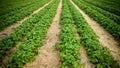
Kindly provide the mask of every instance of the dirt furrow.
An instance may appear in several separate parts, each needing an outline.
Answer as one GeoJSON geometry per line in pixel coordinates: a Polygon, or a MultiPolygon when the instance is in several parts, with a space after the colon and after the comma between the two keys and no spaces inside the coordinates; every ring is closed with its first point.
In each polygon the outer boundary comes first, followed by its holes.
{"type": "Polygon", "coordinates": [[[43,46],[39,49],[40,55],[39,53],[37,57],[36,55],[36,59],[32,62],[27,63],[24,67],[25,68],[59,68],[61,63],[60,64],[59,52],[53,48],[53,45],[57,44],[58,42],[59,44],[59,34],[61,30],[60,28],[61,28],[59,24],[60,16],[62,8],[62,0],[61,0],[57,10],[56,12],[57,12],[54,18],[50,28],[49,29],[47,33],[44,46],[43,46]]]}
{"type": "MultiPolygon", "coordinates": [[[[80,49],[79,52],[81,60],[80,64],[81,68],[82,68],[82,66],[85,68],[95,68],[93,64],[91,63],[90,62],[87,55],[86,51],[83,45],[80,45],[80,49]]],[[[78,33],[77,32],[77,27],[75,25],[76,35],[77,39],[80,40],[80,37],[78,33]]]]}
{"type": "Polygon", "coordinates": [[[48,5],[50,5],[48,4],[52,2],[52,0],[51,1],[47,3],[41,7],[34,11],[33,10],[33,14],[32,12],[29,16],[24,17],[22,20],[18,21],[12,25],[10,26],[9,26],[0,32],[0,40],[1,40],[5,37],[11,34],[12,30],[13,31],[19,26],[26,20],[28,19],[33,15],[37,13],[42,9],[48,5]]]}
{"type": "Polygon", "coordinates": [[[106,30],[95,21],[91,18],[82,10],[74,3],[73,2],[72,0],[71,2],[79,11],[83,16],[85,19],[95,32],[96,34],[99,38],[100,43],[105,47],[106,47],[110,50],[109,51],[114,58],[114,59],[118,61],[119,65],[120,63],[120,47],[118,46],[119,44],[119,42],[115,40],[113,36],[109,34],[106,30]]]}

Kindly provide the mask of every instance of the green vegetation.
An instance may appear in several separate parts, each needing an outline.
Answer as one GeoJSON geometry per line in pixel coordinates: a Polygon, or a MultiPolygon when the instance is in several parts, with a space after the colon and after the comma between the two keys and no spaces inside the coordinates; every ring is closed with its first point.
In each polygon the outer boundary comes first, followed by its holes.
{"type": "Polygon", "coordinates": [[[112,35],[118,40],[120,40],[120,25],[119,25],[112,20],[106,17],[102,14],[100,13],[96,10],[92,9],[92,8],[87,6],[83,3],[82,2],[77,0],[72,0],[83,10],[92,18],[96,21],[102,26],[110,33],[112,34],[110,35],[112,35]]]}
{"type": "MultiPolygon", "coordinates": [[[[5,53],[5,51],[8,51],[13,47],[20,41],[25,37],[29,34],[27,33],[30,33],[33,28],[37,25],[40,20],[42,16],[46,16],[44,15],[49,12],[48,10],[50,9],[52,5],[50,5],[46,7],[36,14],[35,15],[31,15],[33,16],[31,17],[27,20],[22,23],[24,24],[22,24],[16,29],[8,36],[1,40],[0,41],[0,49],[1,47],[0,52],[0,58],[4,57],[5,53]]],[[[2,60],[1,58],[0,61],[2,60]]]]}
{"type": "MultiPolygon", "coordinates": [[[[1,40],[0,41],[0,64],[2,64],[6,66],[6,68],[22,68],[25,64],[34,60],[36,55],[41,54],[40,52],[39,54],[38,48],[39,48],[45,44],[45,40],[46,36],[48,30],[51,25],[52,21],[55,22],[53,19],[56,13],[57,8],[61,10],[61,8],[58,8],[58,4],[60,3],[60,0],[10,0],[1,0],[0,5],[0,11],[1,9],[0,16],[0,31],[7,27],[8,26],[22,19],[26,16],[30,15],[33,11],[49,2],[51,3],[42,9],[37,13],[31,16],[30,17],[30,18],[26,20],[19,26],[11,32],[12,33],[1,40]],[[2,62],[6,56],[8,57],[7,62],[7,63],[2,62]],[[15,46],[15,51],[10,53],[10,52],[15,46]],[[5,9],[3,11],[2,7],[3,8],[5,9]]],[[[113,57],[110,53],[108,48],[103,46],[99,41],[99,38],[88,23],[84,18],[82,15],[69,0],[62,0],[62,5],[62,10],[60,19],[61,31],[59,37],[59,43],[55,45],[55,49],[59,51],[59,55],[61,66],[61,68],[83,68],[85,63],[80,60],[85,60],[81,58],[82,54],[79,53],[80,47],[82,45],[83,45],[87,54],[88,60],[96,68],[120,68],[119,61],[119,59],[113,57]],[[80,39],[78,39],[77,32],[80,37],[80,39]]],[[[120,1],[118,0],[90,0],[72,0],[75,4],[93,19],[97,22],[112,35],[113,35],[115,39],[119,41],[120,39],[120,9],[117,9],[120,5],[116,3],[120,1]],[[105,5],[107,6],[102,6],[105,5]]],[[[52,54],[55,52],[49,52],[52,54]]],[[[119,57],[116,52],[117,57],[119,57]]]]}
{"type": "Polygon", "coordinates": [[[119,4],[120,0],[115,0],[117,1],[111,0],[106,0],[108,3],[110,1],[116,4],[112,5],[113,4],[105,4],[107,3],[100,1],[102,0],[85,0],[86,2],[91,3],[91,4],[101,8],[102,9],[103,9],[110,12],[115,14],[119,16],[120,16],[119,12],[120,14],[120,7],[119,9],[120,5],[119,4]],[[117,5],[117,6],[116,7],[116,5],[117,5]]]}
{"type": "Polygon", "coordinates": [[[10,3],[6,3],[6,5],[4,2],[7,0],[3,1],[3,4],[2,2],[0,6],[1,7],[0,10],[1,10],[0,13],[0,30],[2,30],[6,27],[13,24],[14,23],[18,22],[17,21],[22,19],[26,16],[30,15],[33,11],[42,6],[46,3],[50,1],[51,0],[32,0],[28,1],[30,0],[18,1],[10,1],[10,3]],[[4,7],[4,11],[3,9],[4,7]]]}
{"type": "Polygon", "coordinates": [[[116,23],[118,23],[119,26],[120,24],[120,16],[114,14],[104,10],[91,4],[81,0],[80,2],[93,9],[93,10],[97,10],[98,12],[102,14],[106,17],[112,20],[116,23]]]}
{"type": "Polygon", "coordinates": [[[120,67],[119,65],[110,54],[108,50],[106,50],[108,49],[104,47],[99,43],[98,38],[90,26],[85,20],[78,10],[76,9],[75,8],[68,0],[69,7],[71,11],[73,17],[74,23],[77,27],[78,28],[78,32],[81,38],[81,43],[86,47],[84,48],[88,51],[87,52],[90,62],[96,65],[96,68],[115,68],[113,67],[118,68],[120,67]]]}
{"type": "Polygon", "coordinates": [[[36,57],[35,56],[38,52],[38,47],[42,46],[43,44],[43,39],[45,38],[48,28],[49,28],[53,18],[56,12],[56,10],[58,6],[59,0],[55,1],[55,0],[50,4],[53,5],[49,7],[51,7],[48,11],[48,12],[44,17],[43,15],[41,19],[38,23],[37,26],[35,26],[33,30],[28,35],[25,39],[19,46],[15,52],[9,56],[9,59],[7,64],[7,68],[22,68],[23,64],[27,63],[27,62],[32,60],[36,57]]]}
{"type": "Polygon", "coordinates": [[[66,0],[63,0],[63,6],[62,10],[61,19],[60,23],[62,27],[62,30],[60,36],[60,44],[56,45],[56,48],[60,50],[60,56],[62,63],[62,64],[61,68],[79,68],[80,57],[78,51],[80,47],[80,44],[78,40],[77,39],[75,32],[73,21],[71,14],[68,7],[67,2],[66,0]]]}

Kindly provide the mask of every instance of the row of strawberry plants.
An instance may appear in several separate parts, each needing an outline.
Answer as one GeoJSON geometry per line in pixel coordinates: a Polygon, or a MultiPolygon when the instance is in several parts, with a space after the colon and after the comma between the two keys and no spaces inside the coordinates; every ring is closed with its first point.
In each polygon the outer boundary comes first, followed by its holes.
{"type": "Polygon", "coordinates": [[[0,17],[3,15],[7,14],[13,11],[20,9],[21,7],[25,7],[32,4],[33,3],[34,3],[39,0],[33,0],[35,1],[31,0],[30,1],[26,0],[22,1],[18,0],[14,1],[12,0],[8,1],[10,0],[3,0],[5,1],[1,1],[0,4],[0,8],[1,12],[0,13],[0,17]],[[4,7],[4,11],[3,9],[4,7]]]}
{"type": "Polygon", "coordinates": [[[38,22],[39,20],[40,22],[41,17],[44,16],[46,16],[44,15],[50,11],[47,10],[49,10],[54,2],[53,3],[48,6],[47,6],[37,13],[37,14],[31,16],[33,17],[31,17],[27,20],[22,23],[24,24],[22,24],[17,28],[8,36],[1,40],[0,41],[0,59],[1,57],[0,61],[2,61],[2,57],[4,57],[6,51],[8,51],[13,47],[21,40],[30,32],[31,32],[31,30],[35,27],[38,22]]]}
{"type": "Polygon", "coordinates": [[[116,2],[112,0],[95,0],[98,1],[100,3],[104,3],[104,4],[112,6],[111,5],[114,7],[119,8],[120,6],[119,4],[120,0],[118,3],[116,0],[116,2]]]}
{"type": "Polygon", "coordinates": [[[110,19],[106,17],[102,14],[92,8],[87,6],[83,3],[81,3],[81,2],[77,0],[73,0],[78,6],[79,7],[83,10],[92,18],[96,21],[108,31],[110,31],[108,32],[112,34],[110,35],[112,35],[118,40],[120,40],[120,26],[116,23],[110,19]]]}
{"type": "Polygon", "coordinates": [[[57,46],[56,44],[56,48],[60,51],[60,58],[62,62],[61,68],[79,68],[80,55],[79,55],[78,51],[80,47],[80,44],[78,40],[77,39],[75,32],[75,30],[71,14],[68,7],[67,2],[66,0],[63,0],[63,4],[62,8],[63,6],[62,10],[60,23],[61,25],[62,30],[61,28],[60,41],[60,42],[57,46]]]}
{"type": "Polygon", "coordinates": [[[6,68],[22,68],[24,64],[28,62],[33,60],[38,53],[38,48],[43,45],[44,41],[43,43],[43,40],[46,36],[46,34],[48,30],[49,26],[50,27],[52,20],[56,13],[56,10],[58,6],[59,2],[59,0],[53,0],[56,2],[52,3],[52,5],[49,11],[46,15],[41,18],[41,19],[32,31],[32,32],[28,34],[28,35],[25,39],[19,46],[16,51],[9,56],[8,62],[6,66],[6,68]]]}
{"type": "Polygon", "coordinates": [[[0,25],[1,28],[0,29],[1,30],[10,25],[17,22],[19,20],[20,20],[26,16],[30,15],[33,11],[41,6],[42,6],[49,1],[51,0],[42,0],[41,2],[37,2],[33,3],[30,5],[23,7],[19,8],[21,9],[15,10],[5,15],[1,16],[0,21],[1,24],[0,25]]]}
{"type": "Polygon", "coordinates": [[[81,38],[81,41],[80,42],[84,45],[87,52],[87,54],[91,63],[92,63],[97,66],[94,68],[118,68],[120,67],[119,65],[110,54],[107,48],[102,46],[98,40],[98,38],[94,31],[93,30],[83,17],[81,13],[80,15],[80,12],[72,5],[73,4],[69,2],[71,1],[68,1],[69,7],[73,17],[74,23],[76,25],[78,30],[77,30],[81,38]]]}
{"type": "MultiPolygon", "coordinates": [[[[16,7],[16,9],[14,7],[9,7],[12,8],[14,8],[13,10],[11,9],[11,11],[9,10],[8,14],[7,12],[4,14],[3,14],[0,16],[1,20],[5,19],[5,17],[14,15],[15,14],[19,14],[19,12],[20,12],[27,9],[28,8],[29,8],[35,5],[35,4],[32,3],[37,3],[39,1],[37,1],[30,3],[26,3],[25,5],[18,7],[16,7]]],[[[15,6],[17,6],[16,4],[15,6]]]]}
{"type": "Polygon", "coordinates": [[[105,10],[115,14],[120,16],[119,12],[120,14],[120,9],[117,7],[112,6],[114,5],[106,5],[106,3],[97,2],[99,1],[97,0],[85,0],[85,1],[90,3],[105,10]]]}
{"type": "Polygon", "coordinates": [[[113,2],[119,5],[120,6],[119,4],[120,0],[110,0],[108,1],[113,2]]]}
{"type": "Polygon", "coordinates": [[[102,14],[108,18],[112,20],[116,23],[118,23],[119,26],[120,24],[120,16],[118,16],[114,14],[104,10],[91,4],[81,0],[80,2],[86,5],[87,6],[91,7],[92,9],[97,11],[102,14]]]}

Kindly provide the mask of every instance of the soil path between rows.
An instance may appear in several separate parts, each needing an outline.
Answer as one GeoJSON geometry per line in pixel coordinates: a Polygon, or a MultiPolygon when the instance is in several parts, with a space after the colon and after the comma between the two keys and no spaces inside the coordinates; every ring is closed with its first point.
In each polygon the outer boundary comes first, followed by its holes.
{"type": "MultiPolygon", "coordinates": [[[[91,63],[90,62],[86,52],[85,48],[81,43],[79,52],[81,60],[80,62],[81,66],[85,66],[84,67],[85,68],[95,68],[95,65],[91,63]]],[[[80,41],[81,38],[80,37],[78,33],[77,32],[77,26],[75,26],[76,34],[77,39],[80,41]]],[[[81,68],[83,67],[81,67],[79,67],[81,68]]]]}
{"type": "Polygon", "coordinates": [[[11,34],[12,30],[13,31],[19,26],[26,20],[28,19],[33,15],[37,13],[42,9],[48,5],[50,5],[48,4],[52,2],[52,0],[51,1],[47,3],[41,7],[34,11],[33,10],[33,14],[32,12],[29,16],[24,17],[22,20],[18,21],[12,25],[9,26],[0,32],[0,40],[1,40],[7,36],[11,34]]]}
{"type": "Polygon", "coordinates": [[[27,63],[24,67],[25,68],[60,68],[61,62],[60,64],[59,51],[56,50],[52,47],[56,44],[59,43],[59,36],[61,29],[61,27],[59,23],[60,19],[61,9],[62,11],[62,0],[60,0],[60,1],[55,17],[53,19],[51,26],[48,31],[46,37],[44,46],[40,47],[39,52],[41,53],[37,54],[39,55],[35,57],[37,58],[32,62],[27,63]]]}
{"type": "Polygon", "coordinates": [[[83,16],[88,23],[92,28],[96,34],[99,38],[100,43],[105,47],[106,47],[110,50],[109,51],[114,58],[116,61],[117,59],[117,61],[120,65],[120,51],[119,42],[115,40],[113,36],[109,34],[106,30],[95,21],[91,18],[82,10],[72,1],[71,2],[79,11],[83,16]]]}

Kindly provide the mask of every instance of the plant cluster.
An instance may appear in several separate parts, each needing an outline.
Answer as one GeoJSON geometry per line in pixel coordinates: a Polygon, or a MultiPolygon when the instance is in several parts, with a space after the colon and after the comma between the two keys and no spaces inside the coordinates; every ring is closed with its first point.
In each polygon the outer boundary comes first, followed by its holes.
{"type": "Polygon", "coordinates": [[[81,0],[80,2],[86,5],[87,6],[91,7],[92,9],[97,11],[102,14],[106,17],[112,20],[119,25],[120,25],[120,16],[114,14],[109,12],[110,11],[107,11],[96,6],[95,6],[92,4],[88,2],[81,0]]]}
{"type": "Polygon", "coordinates": [[[26,16],[30,15],[33,11],[42,6],[46,3],[50,1],[51,0],[43,0],[39,1],[41,0],[36,0],[30,1],[26,0],[29,2],[27,3],[23,1],[22,3],[20,0],[20,4],[18,1],[17,5],[15,1],[15,3],[13,2],[11,3],[15,5],[14,6],[10,6],[10,7],[6,9],[7,5],[5,3],[4,8],[5,8],[3,14],[1,10],[2,15],[1,13],[0,18],[0,30],[2,30],[6,27],[13,24],[14,23],[18,22],[17,21],[22,19],[26,16]]]}
{"type": "Polygon", "coordinates": [[[60,39],[60,43],[59,44],[55,46],[57,50],[58,49],[60,52],[60,58],[62,63],[61,68],[79,68],[80,58],[79,52],[78,51],[80,48],[80,44],[78,40],[77,39],[75,30],[74,26],[75,27],[73,23],[73,21],[69,8],[67,4],[67,1],[65,0],[63,0],[63,7],[62,5],[63,9],[62,7],[61,19],[60,22],[62,30],[61,29],[60,39]]]}
{"type": "Polygon", "coordinates": [[[83,10],[92,18],[96,21],[102,26],[112,35],[118,40],[120,40],[120,25],[119,25],[112,20],[107,17],[106,17],[102,14],[98,12],[99,11],[92,9],[94,8],[89,7],[83,3],[77,0],[73,0],[78,6],[79,7],[83,10]]]}
{"type": "MultiPolygon", "coordinates": [[[[96,68],[112,68],[116,67],[114,68],[118,68],[120,67],[118,63],[117,64],[117,60],[116,62],[113,57],[110,53],[107,48],[102,46],[98,40],[98,38],[94,31],[93,30],[83,17],[81,13],[80,15],[80,12],[76,9],[75,8],[70,2],[68,2],[69,6],[70,9],[73,17],[74,23],[77,27],[79,35],[80,35],[81,39],[81,43],[84,45],[87,52],[87,54],[89,58],[90,62],[96,65],[96,68]]],[[[79,1],[76,0],[77,4],[79,1]]]]}
{"type": "MultiPolygon", "coordinates": [[[[31,34],[31,31],[38,23],[42,17],[43,15],[44,17],[47,12],[48,14],[48,11],[51,7],[53,5],[48,5],[50,6],[47,6],[43,9],[37,13],[31,16],[30,18],[23,22],[23,24],[22,24],[18,27],[8,36],[7,36],[1,40],[0,41],[0,58],[4,57],[5,56],[5,52],[10,50],[12,47],[16,46],[16,45],[19,41],[23,41],[23,37],[24,39],[30,32],[31,34]]],[[[3,60],[1,59],[0,59],[1,62],[3,60]]]]}
{"type": "Polygon", "coordinates": [[[27,37],[25,39],[19,46],[15,52],[10,55],[8,60],[7,67],[8,68],[22,68],[23,65],[28,62],[33,60],[38,53],[38,48],[43,45],[44,42],[43,41],[46,36],[46,34],[49,28],[53,18],[55,16],[57,7],[58,7],[59,1],[60,0],[53,0],[53,2],[52,2],[50,7],[51,7],[48,11],[47,9],[48,13],[43,16],[42,17],[41,19],[31,32],[32,33],[29,33],[27,37]]]}
{"type": "Polygon", "coordinates": [[[85,0],[87,2],[91,3],[91,4],[95,5],[95,6],[100,7],[101,9],[103,9],[112,13],[113,13],[117,15],[120,16],[119,12],[120,13],[120,9],[119,9],[120,6],[119,4],[120,1],[119,0],[113,1],[113,0],[104,0],[107,1],[107,3],[112,2],[112,4],[111,3],[110,4],[107,4],[105,2],[102,2],[102,0],[85,0]],[[118,2],[117,1],[118,1],[118,2]],[[114,3],[114,4],[113,3],[114,3]],[[113,4],[113,5],[112,4],[113,4]]]}

